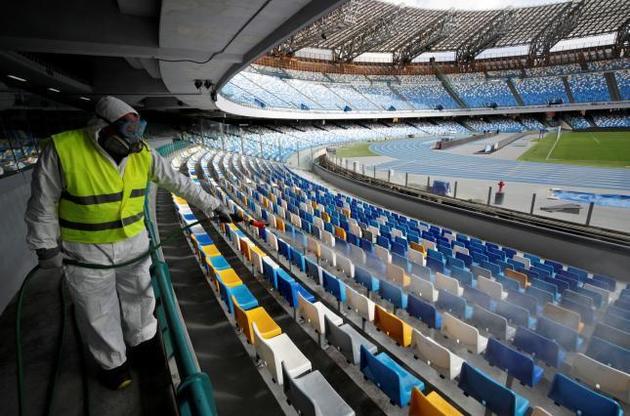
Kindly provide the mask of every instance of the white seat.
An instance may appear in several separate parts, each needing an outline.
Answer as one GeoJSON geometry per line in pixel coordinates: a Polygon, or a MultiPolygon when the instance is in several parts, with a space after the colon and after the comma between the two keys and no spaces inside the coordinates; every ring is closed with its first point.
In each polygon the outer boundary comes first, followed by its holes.
{"type": "Polygon", "coordinates": [[[323,245],[320,246],[321,258],[324,260],[330,265],[334,267],[336,267],[336,254],[334,250],[327,246],[323,245]]]}
{"type": "Polygon", "coordinates": [[[426,249],[431,249],[435,250],[436,246],[437,245],[433,242],[429,240],[423,238],[421,242],[421,245],[426,249]]]}
{"type": "Polygon", "coordinates": [[[409,278],[407,274],[404,269],[399,266],[395,265],[396,264],[388,263],[386,269],[386,275],[387,279],[402,287],[409,285],[409,278]]]}
{"type": "Polygon", "coordinates": [[[604,364],[581,353],[577,353],[574,360],[572,370],[572,376],[584,383],[589,385],[626,403],[630,403],[630,374],[604,364]]]}
{"type": "Polygon", "coordinates": [[[295,227],[299,228],[303,227],[302,226],[301,218],[295,214],[291,213],[291,222],[295,227]]]}
{"type": "Polygon", "coordinates": [[[513,260],[518,262],[524,265],[525,268],[529,269],[531,266],[531,262],[529,258],[522,256],[518,255],[514,255],[513,258],[513,260]]]}
{"type": "Polygon", "coordinates": [[[316,227],[321,229],[322,231],[324,228],[324,223],[322,219],[318,217],[313,217],[313,225],[316,227]]]}
{"type": "Polygon", "coordinates": [[[459,253],[457,252],[467,255],[469,255],[469,251],[467,248],[456,245],[453,248],[454,253],[459,253]]]}
{"type": "Polygon", "coordinates": [[[437,271],[436,276],[436,282],[435,286],[437,289],[441,289],[446,291],[457,296],[462,296],[464,289],[460,286],[460,282],[456,279],[445,275],[437,271]]]}
{"type": "Polygon", "coordinates": [[[259,254],[258,252],[254,250],[250,250],[250,251],[252,258],[252,262],[255,266],[259,273],[263,273],[263,265],[262,263],[264,255],[259,254]]]}
{"type": "Polygon", "coordinates": [[[412,274],[410,277],[410,283],[409,290],[413,293],[418,295],[424,299],[432,303],[437,302],[439,293],[437,289],[435,289],[433,283],[429,281],[412,274]]]}
{"type": "Polygon", "coordinates": [[[425,266],[425,257],[423,253],[419,251],[409,248],[407,254],[407,256],[408,260],[414,263],[425,266]]]}
{"type": "Polygon", "coordinates": [[[312,303],[302,297],[302,296],[299,292],[298,296],[299,312],[309,326],[311,326],[318,334],[323,335],[325,334],[325,327],[324,316],[327,316],[331,322],[338,326],[343,323],[343,319],[334,313],[320,302],[316,302],[312,303]]]}
{"type": "Polygon", "coordinates": [[[500,283],[486,277],[479,275],[477,278],[477,288],[481,291],[496,299],[503,300],[507,298],[508,294],[507,292],[503,290],[503,285],[500,283]]]}
{"type": "Polygon", "coordinates": [[[279,385],[283,384],[282,368],[281,363],[284,362],[286,370],[291,377],[296,377],[313,369],[311,363],[287,335],[283,333],[272,338],[266,339],[261,336],[257,328],[256,323],[253,323],[254,340],[254,344],[257,354],[264,363],[269,371],[272,377],[279,385]]]}
{"type": "Polygon", "coordinates": [[[387,264],[392,262],[392,258],[391,253],[385,248],[381,246],[375,244],[374,249],[375,255],[387,264]]]}
{"type": "Polygon", "coordinates": [[[403,234],[401,230],[396,228],[393,228],[391,231],[392,238],[393,237],[403,237],[403,234]]]}
{"type": "Polygon", "coordinates": [[[478,330],[474,327],[458,319],[449,313],[446,312],[442,314],[442,326],[441,330],[443,334],[466,346],[468,349],[477,354],[481,354],[486,348],[488,340],[486,337],[480,335],[478,330]]]}
{"type": "Polygon", "coordinates": [[[585,289],[598,293],[602,296],[602,300],[607,304],[608,304],[612,303],[613,299],[612,300],[611,292],[607,290],[597,286],[592,285],[588,283],[585,283],[583,287],[585,289]]]}
{"type": "Polygon", "coordinates": [[[451,380],[459,376],[464,359],[456,355],[446,348],[440,345],[430,337],[426,337],[416,329],[414,327],[412,334],[412,347],[417,352],[417,356],[429,365],[434,368],[441,374],[451,380]]]}
{"type": "Polygon", "coordinates": [[[347,305],[358,314],[368,321],[373,323],[374,319],[375,303],[371,300],[356,291],[350,287],[346,285],[346,291],[347,305]]]}
{"type": "Polygon", "coordinates": [[[273,250],[277,252],[278,250],[278,246],[277,237],[271,232],[266,232],[266,236],[267,242],[272,248],[273,250]]]}
{"type": "Polygon", "coordinates": [[[316,239],[311,236],[307,236],[307,249],[318,257],[321,257],[320,244],[316,239]]]}
{"type": "Polygon", "coordinates": [[[367,257],[365,252],[362,248],[357,246],[353,244],[350,244],[350,250],[352,258],[357,260],[361,263],[364,264],[366,261],[367,257]]]}
{"type": "Polygon", "coordinates": [[[354,278],[355,274],[355,267],[352,261],[346,257],[338,254],[336,256],[337,267],[342,270],[344,274],[350,278],[354,278]]]}
{"type": "MultiPolygon", "coordinates": [[[[362,234],[361,228],[356,224],[356,220],[355,223],[350,222],[349,225],[349,230],[351,233],[355,235],[359,238],[361,238],[362,234]]],[[[349,220],[354,220],[352,219],[351,219],[349,220]]]]}
{"type": "Polygon", "coordinates": [[[335,245],[335,238],[333,234],[327,231],[323,230],[322,233],[321,238],[322,242],[330,247],[334,247],[335,245]]]}

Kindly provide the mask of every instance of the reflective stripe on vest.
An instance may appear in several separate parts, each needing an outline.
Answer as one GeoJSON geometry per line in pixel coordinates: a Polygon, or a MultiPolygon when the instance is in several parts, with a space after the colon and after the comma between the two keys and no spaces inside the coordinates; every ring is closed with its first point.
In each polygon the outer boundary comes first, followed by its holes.
{"type": "Polygon", "coordinates": [[[119,172],[112,162],[103,156],[85,130],[73,130],[53,136],[53,142],[59,158],[66,188],[61,196],[58,211],[62,240],[87,243],[113,243],[133,236],[144,230],[144,212],[145,190],[148,183],[151,166],[151,152],[146,149],[128,156],[123,176],[119,172]]]}

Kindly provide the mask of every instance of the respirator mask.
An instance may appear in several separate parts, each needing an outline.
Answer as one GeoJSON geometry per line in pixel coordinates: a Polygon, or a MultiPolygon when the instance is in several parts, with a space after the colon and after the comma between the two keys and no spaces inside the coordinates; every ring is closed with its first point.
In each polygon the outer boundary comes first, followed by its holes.
{"type": "Polygon", "coordinates": [[[147,123],[143,119],[131,120],[119,119],[102,129],[100,137],[101,146],[108,152],[114,156],[123,157],[127,156],[132,153],[140,152],[144,146],[142,139],[147,123]]]}

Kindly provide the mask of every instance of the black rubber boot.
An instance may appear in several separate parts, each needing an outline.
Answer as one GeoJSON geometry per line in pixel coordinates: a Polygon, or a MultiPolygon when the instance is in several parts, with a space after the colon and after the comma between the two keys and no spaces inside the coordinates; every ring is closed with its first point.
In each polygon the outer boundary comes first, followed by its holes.
{"type": "Polygon", "coordinates": [[[99,381],[106,387],[111,390],[119,390],[123,389],[127,387],[132,383],[132,379],[131,375],[129,371],[129,367],[126,361],[125,363],[118,367],[108,370],[104,369],[100,369],[99,374],[99,381]]]}
{"type": "Polygon", "coordinates": [[[134,365],[143,368],[150,369],[164,365],[165,361],[161,341],[157,333],[152,339],[143,342],[134,347],[131,348],[129,355],[134,365]]]}

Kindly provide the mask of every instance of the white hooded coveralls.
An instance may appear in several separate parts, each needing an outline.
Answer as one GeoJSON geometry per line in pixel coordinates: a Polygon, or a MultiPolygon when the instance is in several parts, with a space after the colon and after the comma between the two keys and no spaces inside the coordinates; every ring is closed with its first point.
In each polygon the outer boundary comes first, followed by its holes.
{"type": "MultiPolygon", "coordinates": [[[[151,339],[156,334],[157,322],[153,314],[155,302],[149,271],[151,261],[149,257],[136,263],[119,269],[90,269],[64,265],[65,278],[75,305],[80,332],[91,353],[103,369],[111,369],[122,365],[126,360],[126,344],[132,347],[151,339]]],[[[53,146],[49,145],[43,151],[33,173],[31,193],[25,218],[28,226],[27,243],[32,250],[57,248],[60,234],[58,220],[58,203],[64,187],[63,178],[58,156],[53,146]]],[[[80,262],[100,264],[120,263],[133,258],[147,251],[149,244],[147,232],[143,231],[134,237],[111,244],[91,244],[63,241],[62,246],[65,255],[80,262]]],[[[175,171],[165,159],[152,149],[151,179],[160,186],[184,198],[210,216],[213,210],[220,206],[220,201],[210,195],[187,177],[175,171]]],[[[98,132],[105,124],[94,120],[88,130],[97,150],[114,165],[123,176],[127,157],[118,165],[97,142],[98,132]]]]}

